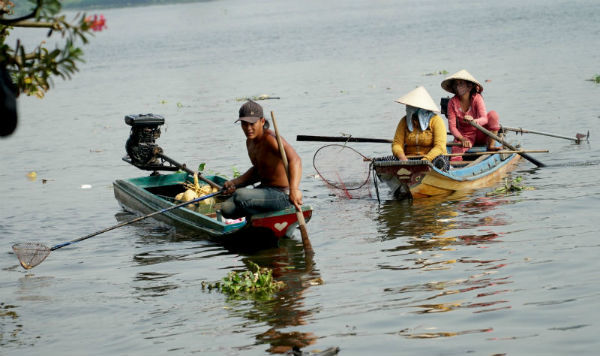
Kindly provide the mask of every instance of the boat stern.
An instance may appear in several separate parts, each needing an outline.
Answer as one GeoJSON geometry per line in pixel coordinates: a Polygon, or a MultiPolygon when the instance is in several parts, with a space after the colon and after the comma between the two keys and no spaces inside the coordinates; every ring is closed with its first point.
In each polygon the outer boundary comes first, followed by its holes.
{"type": "MultiPolygon", "coordinates": [[[[253,228],[261,229],[266,229],[272,231],[273,235],[278,238],[287,237],[291,237],[298,226],[298,222],[295,208],[292,207],[284,210],[254,215],[251,218],[251,224],[253,228]]],[[[302,205],[302,213],[306,222],[310,220],[312,216],[312,207],[309,205],[302,205]]]]}

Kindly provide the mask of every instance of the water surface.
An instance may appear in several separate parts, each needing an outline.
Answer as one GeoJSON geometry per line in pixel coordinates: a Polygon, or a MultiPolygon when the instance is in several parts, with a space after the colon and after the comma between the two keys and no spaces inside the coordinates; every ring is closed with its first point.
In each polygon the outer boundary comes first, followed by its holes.
{"type": "MultiPolygon", "coordinates": [[[[343,355],[398,354],[459,355],[466,354],[594,354],[598,346],[599,294],[597,227],[600,153],[593,138],[600,132],[598,102],[600,86],[587,80],[599,72],[600,5],[595,1],[464,2],[413,1],[274,1],[246,2],[233,0],[176,5],[104,10],[108,29],[96,35],[85,49],[87,61],[72,81],[57,81],[45,99],[19,98],[20,125],[14,136],[0,141],[4,158],[0,178],[0,269],[0,343],[2,354],[89,355],[204,354],[249,355],[282,352],[295,345],[313,351],[339,345],[343,355]],[[44,263],[29,272],[20,268],[10,246],[21,241],[40,241],[50,246],[133,218],[119,209],[112,192],[113,180],[147,174],[121,161],[129,129],[122,119],[126,114],[157,113],[167,118],[159,143],[169,156],[192,167],[204,162],[210,171],[230,175],[249,166],[242,130],[234,122],[240,103],[236,98],[263,94],[282,97],[262,103],[266,112],[275,111],[281,133],[293,144],[303,160],[302,190],[316,212],[308,227],[315,254],[313,263],[305,262],[299,235],[276,248],[249,255],[229,251],[198,236],[182,234],[149,221],[124,227],[52,253],[44,263]],[[592,141],[578,146],[566,140],[530,135],[508,137],[527,148],[551,150],[535,157],[549,166],[541,169],[524,160],[512,175],[535,189],[505,196],[487,196],[494,187],[445,199],[408,202],[375,199],[373,195],[349,200],[334,194],[316,177],[311,158],[322,143],[294,141],[297,134],[336,135],[341,133],[390,139],[405,107],[392,101],[418,85],[424,85],[436,101],[447,94],[439,86],[445,75],[426,75],[445,70],[452,73],[465,68],[484,84],[486,105],[499,112],[502,124],[571,136],[590,130],[592,141]],[[269,302],[228,300],[223,294],[202,290],[202,281],[218,281],[230,271],[243,269],[246,259],[271,268],[289,286],[269,302]],[[37,171],[37,180],[27,180],[28,171],[37,171]]],[[[353,144],[365,156],[389,155],[388,144],[353,144]]],[[[39,42],[38,32],[19,33],[24,41],[39,42]]]]}

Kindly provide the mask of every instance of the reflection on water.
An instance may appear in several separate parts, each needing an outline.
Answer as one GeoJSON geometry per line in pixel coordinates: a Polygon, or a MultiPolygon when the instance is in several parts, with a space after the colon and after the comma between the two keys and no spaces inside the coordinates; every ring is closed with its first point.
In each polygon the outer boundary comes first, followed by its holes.
{"type": "Polygon", "coordinates": [[[378,228],[382,239],[386,240],[401,237],[409,237],[417,240],[434,238],[444,234],[450,228],[452,223],[452,219],[458,215],[452,203],[438,198],[427,199],[394,201],[386,201],[381,204],[377,218],[379,222],[378,228]]]}
{"type": "Polygon", "coordinates": [[[176,274],[173,273],[142,272],[137,274],[134,281],[136,286],[133,287],[139,294],[140,298],[153,297],[157,297],[165,295],[171,290],[178,288],[178,285],[168,280],[168,279],[176,274]]]}
{"type": "Polygon", "coordinates": [[[3,303],[5,302],[0,302],[0,348],[12,344],[19,344],[23,342],[20,337],[23,327],[20,323],[19,319],[19,315],[16,310],[17,306],[3,303]]]}
{"type": "MultiPolygon", "coordinates": [[[[286,353],[294,348],[301,349],[315,343],[318,337],[311,332],[289,331],[290,328],[308,325],[307,320],[317,311],[308,309],[304,304],[304,292],[311,286],[322,284],[322,281],[312,259],[305,257],[302,245],[292,239],[282,239],[278,247],[259,251],[255,254],[242,255],[242,261],[251,261],[262,267],[272,268],[274,279],[285,282],[286,287],[280,291],[270,300],[259,300],[243,301],[224,297],[228,312],[232,316],[245,318],[256,324],[268,324],[268,330],[255,335],[257,344],[269,344],[269,353],[286,353]]],[[[177,233],[167,229],[163,229],[150,222],[139,222],[132,230],[137,237],[135,241],[143,250],[133,255],[133,261],[136,266],[142,267],[155,265],[159,267],[174,262],[198,259],[211,259],[220,255],[234,254],[225,247],[200,239],[194,234],[177,233]],[[199,243],[189,246],[177,246],[174,242],[185,243],[186,241],[199,243]]],[[[162,297],[182,287],[175,279],[176,273],[150,271],[137,273],[132,283],[133,295],[141,299],[162,297]]],[[[157,313],[166,314],[177,311],[158,309],[157,313]]],[[[124,216],[125,221],[131,218],[124,216]]]]}
{"type": "Polygon", "coordinates": [[[243,258],[253,262],[262,267],[267,267],[273,269],[273,277],[277,280],[285,282],[287,286],[277,293],[274,299],[267,301],[254,301],[250,304],[241,304],[232,300],[228,301],[231,308],[231,313],[237,316],[241,316],[255,322],[267,323],[269,330],[256,335],[257,342],[261,344],[269,344],[268,353],[284,353],[296,348],[301,349],[316,342],[317,336],[310,332],[289,331],[290,328],[306,325],[311,316],[319,311],[308,309],[304,304],[304,293],[310,286],[322,284],[319,272],[315,270],[312,258],[305,258],[302,246],[291,240],[283,240],[278,248],[263,251],[259,254],[243,258]]]}
{"type": "MultiPolygon", "coordinates": [[[[510,202],[506,200],[489,197],[471,197],[470,199],[448,200],[440,201],[436,200],[392,201],[383,203],[380,208],[379,223],[382,239],[388,246],[382,250],[389,258],[384,262],[378,264],[378,269],[395,271],[418,270],[429,273],[423,279],[434,278],[435,280],[422,283],[387,287],[383,289],[394,302],[394,307],[410,309],[414,314],[432,314],[463,310],[468,310],[475,314],[493,312],[511,308],[508,296],[513,291],[506,286],[512,283],[511,276],[498,274],[508,264],[504,258],[481,258],[481,249],[492,242],[499,243],[500,234],[486,228],[494,226],[503,226],[507,222],[500,216],[496,216],[494,209],[510,202]],[[464,278],[442,279],[446,275],[455,277],[456,273],[465,274],[464,278]],[[392,241],[399,241],[400,245],[389,247],[392,241]],[[453,270],[450,275],[443,272],[453,270]],[[464,231],[470,232],[466,234],[459,234],[464,231]]],[[[431,331],[405,330],[397,333],[408,338],[428,338],[447,337],[479,332],[491,332],[493,328],[471,330],[434,332],[431,331]]]]}
{"type": "Polygon", "coordinates": [[[461,331],[453,332],[428,331],[430,332],[415,332],[419,329],[407,329],[399,331],[397,334],[405,337],[411,339],[425,339],[445,337],[450,337],[468,334],[477,333],[482,333],[491,332],[494,330],[491,328],[484,329],[464,330],[461,331]]]}
{"type": "Polygon", "coordinates": [[[45,288],[48,288],[52,283],[50,282],[54,281],[54,277],[36,276],[33,274],[27,274],[23,277],[19,278],[18,285],[18,300],[25,301],[40,301],[47,302],[52,300],[51,297],[38,294],[45,288]]]}

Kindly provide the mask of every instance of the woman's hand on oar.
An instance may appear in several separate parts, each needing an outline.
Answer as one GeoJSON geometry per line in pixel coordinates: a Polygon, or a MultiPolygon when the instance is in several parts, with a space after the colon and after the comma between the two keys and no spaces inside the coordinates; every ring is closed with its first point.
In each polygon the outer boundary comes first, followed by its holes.
{"type": "Polygon", "coordinates": [[[187,202],[185,202],[136,218],[87,235],[74,240],[58,244],[50,248],[40,243],[29,242],[14,244],[12,248],[16,255],[22,267],[26,269],[30,269],[38,265],[44,261],[51,251],[85,240],[105,232],[140,221],[153,216],[204,200],[223,193],[223,189],[216,192],[206,195],[187,202]]]}

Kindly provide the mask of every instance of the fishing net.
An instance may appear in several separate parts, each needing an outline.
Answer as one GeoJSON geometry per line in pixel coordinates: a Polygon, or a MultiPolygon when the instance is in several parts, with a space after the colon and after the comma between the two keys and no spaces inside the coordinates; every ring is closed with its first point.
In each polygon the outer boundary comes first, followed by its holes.
{"type": "Polygon", "coordinates": [[[29,242],[12,245],[12,248],[16,255],[22,267],[26,269],[30,269],[38,265],[45,260],[51,251],[48,247],[39,243],[29,242]]]}
{"type": "Polygon", "coordinates": [[[355,191],[362,190],[369,191],[369,183],[371,175],[371,160],[352,148],[344,145],[333,144],[321,147],[315,153],[313,157],[313,166],[318,174],[330,187],[338,189],[342,192],[349,198],[353,198],[349,191],[355,191]]]}

